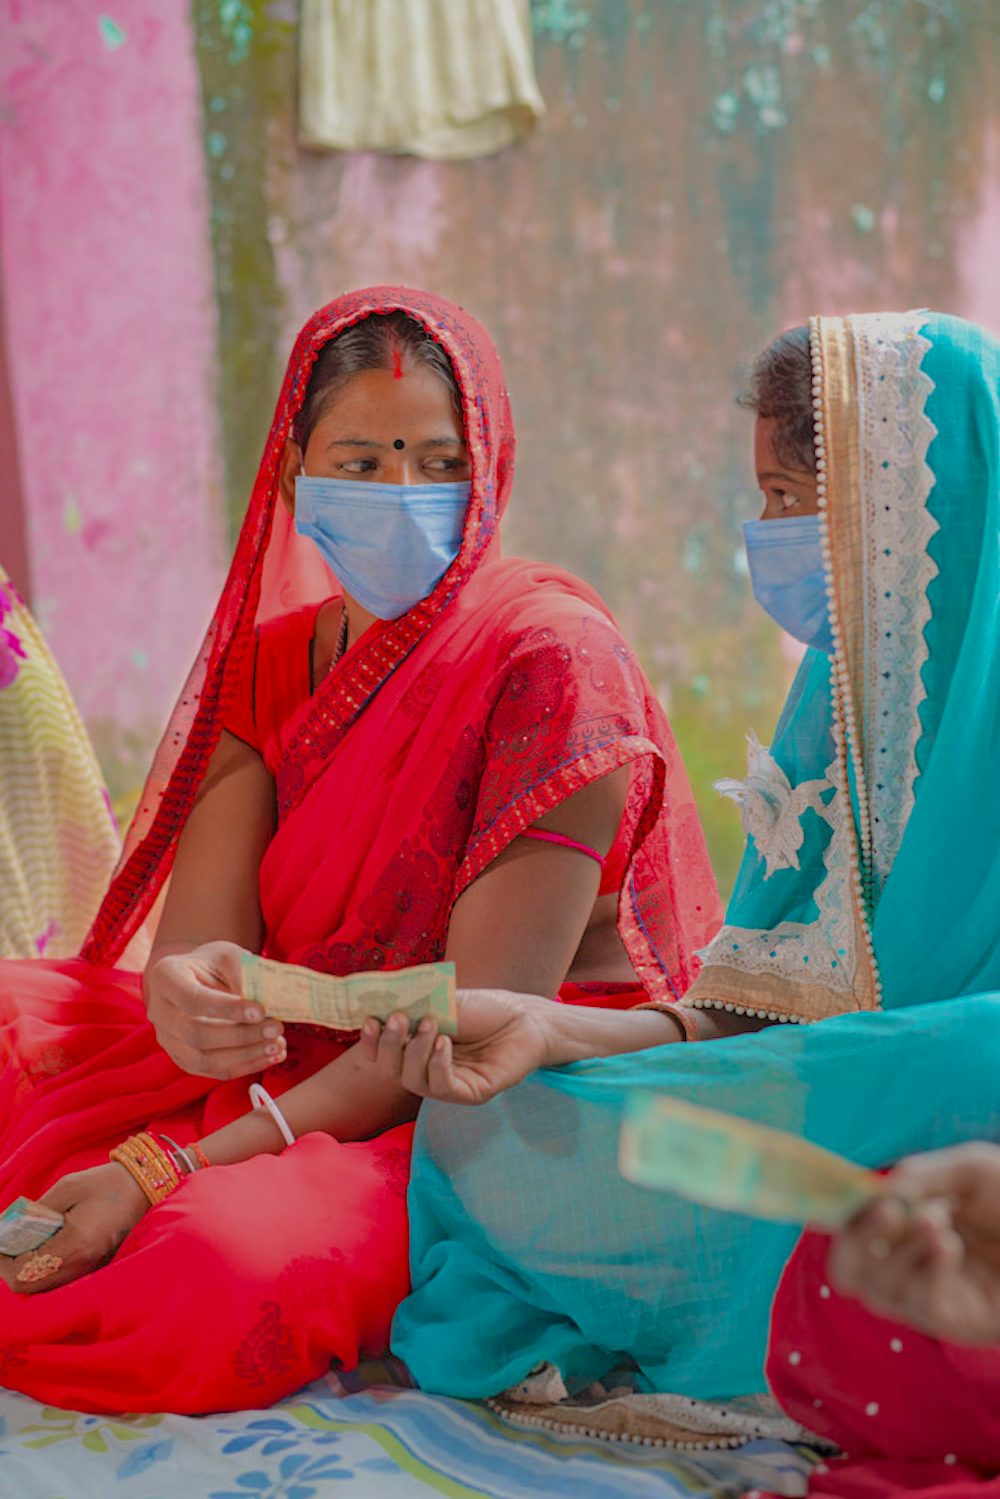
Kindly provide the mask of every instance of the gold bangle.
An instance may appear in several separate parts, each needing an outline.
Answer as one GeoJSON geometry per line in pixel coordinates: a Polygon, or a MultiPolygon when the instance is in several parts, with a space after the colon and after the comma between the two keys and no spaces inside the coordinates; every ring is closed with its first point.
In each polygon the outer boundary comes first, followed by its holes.
{"type": "Polygon", "coordinates": [[[129,1173],[143,1192],[152,1207],[167,1199],[180,1183],[180,1177],[171,1159],[150,1134],[142,1132],[127,1139],[109,1153],[110,1160],[123,1166],[129,1173]]]}
{"type": "Polygon", "coordinates": [[[678,1003],[670,1001],[651,1001],[631,1007],[636,1010],[656,1011],[669,1015],[678,1024],[685,1042],[694,1042],[702,1039],[695,1015],[684,1009],[678,1003]]]}

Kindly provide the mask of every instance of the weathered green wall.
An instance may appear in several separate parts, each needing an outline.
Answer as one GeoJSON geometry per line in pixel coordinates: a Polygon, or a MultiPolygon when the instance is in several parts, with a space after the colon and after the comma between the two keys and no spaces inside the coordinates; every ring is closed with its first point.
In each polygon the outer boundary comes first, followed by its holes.
{"type": "Polygon", "coordinates": [[[741,842],[736,816],[710,792],[714,777],[739,771],[748,726],[767,738],[788,676],[776,632],[753,609],[740,565],[739,521],[755,512],[747,423],[730,399],[738,364],[773,332],[812,313],[927,304],[1000,323],[993,285],[1000,248],[999,5],[980,0],[534,0],[539,78],[550,113],[530,144],[469,165],[304,153],[295,146],[296,6],[293,0],[195,0],[193,10],[202,80],[220,322],[219,382],[230,519],[235,524],[250,488],[290,336],[312,308],[349,286],[386,279],[433,287],[473,308],[494,332],[506,362],[520,431],[519,472],[507,549],[554,558],[592,580],[614,605],[667,704],[693,774],[721,878],[728,883],[741,842]]]}

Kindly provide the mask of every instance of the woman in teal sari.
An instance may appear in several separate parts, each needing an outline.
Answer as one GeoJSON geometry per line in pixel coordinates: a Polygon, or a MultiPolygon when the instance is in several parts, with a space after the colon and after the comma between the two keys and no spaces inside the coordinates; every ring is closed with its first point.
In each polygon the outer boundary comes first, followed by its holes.
{"type": "Polygon", "coordinates": [[[752,522],[747,536],[755,591],[778,619],[806,621],[807,650],[768,753],[752,740],[748,780],[723,787],[740,802],[749,842],[725,926],[705,952],[702,972],[683,1001],[688,1014],[713,1009],[773,1023],[717,1045],[675,1045],[590,1061],[539,1001],[469,996],[479,1040],[466,1046],[418,1038],[408,1081],[433,1097],[489,1102],[475,1110],[433,1101],[420,1112],[410,1197],[413,1292],[395,1318],[393,1346],[425,1389],[482,1397],[513,1388],[542,1404],[628,1365],[634,1389],[719,1401],[763,1392],[769,1306],[797,1230],[715,1212],[626,1184],[615,1167],[622,1103],[633,1089],[651,1087],[793,1131],[873,1166],[967,1138],[998,1138],[1000,1130],[1000,734],[1000,345],[981,330],[953,318],[919,312],[812,320],[808,334],[803,442],[802,385],[789,339],[790,377],[776,406],[753,392],[767,517],[788,510],[764,556],[752,522]],[[491,1002],[499,1035],[515,1010],[547,1035],[535,1055],[548,1066],[511,1088],[512,1069],[491,1069],[491,1002]]]}

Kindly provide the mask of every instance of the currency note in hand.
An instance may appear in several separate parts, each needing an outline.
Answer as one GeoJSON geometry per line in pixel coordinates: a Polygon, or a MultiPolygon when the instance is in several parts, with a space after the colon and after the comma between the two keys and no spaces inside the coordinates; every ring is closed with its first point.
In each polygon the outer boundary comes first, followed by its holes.
{"type": "Polygon", "coordinates": [[[22,1196],[9,1205],[0,1215],[0,1254],[16,1257],[37,1248],[49,1238],[63,1225],[64,1219],[62,1214],[53,1209],[22,1196]]]}
{"type": "Polygon", "coordinates": [[[242,957],[242,992],[245,998],[260,1005],[267,1016],[289,1022],[314,1024],[345,1032],[357,1032],[369,1016],[383,1021],[396,1012],[408,1016],[411,1034],[425,1015],[436,1019],[440,1033],[454,1036],[457,1032],[456,984],[454,963],[432,963],[401,970],[365,972],[338,977],[246,953],[242,957]]]}
{"type": "Polygon", "coordinates": [[[619,1165],[623,1176],[636,1184],[670,1192],[709,1206],[770,1220],[813,1224],[830,1228],[840,1227],[884,1190],[880,1176],[799,1137],[660,1094],[639,1091],[628,1100],[620,1141],[619,1165]]]}

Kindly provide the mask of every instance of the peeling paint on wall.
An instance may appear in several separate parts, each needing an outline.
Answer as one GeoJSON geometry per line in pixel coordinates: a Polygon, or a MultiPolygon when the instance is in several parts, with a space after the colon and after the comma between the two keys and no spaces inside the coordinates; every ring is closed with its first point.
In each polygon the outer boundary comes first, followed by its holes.
{"type": "Polygon", "coordinates": [[[211,201],[211,229],[219,326],[217,395],[225,471],[227,528],[231,539],[235,538],[256,473],[282,369],[283,294],[276,281],[272,236],[281,222],[278,188],[269,181],[272,120],[284,117],[294,101],[294,25],[263,0],[193,0],[193,25],[201,83],[202,125],[211,201]]]}
{"type": "Polygon", "coordinates": [[[519,469],[507,538],[508,549],[555,559],[590,579],[611,601],[666,701],[693,773],[717,862],[728,877],[742,842],[738,822],[709,790],[714,777],[738,770],[751,723],[767,738],[790,670],[774,632],[750,601],[739,546],[739,521],[755,512],[747,422],[730,400],[739,364],[775,331],[814,312],[930,303],[960,313],[984,306],[1000,227],[987,173],[986,132],[996,126],[1000,11],[978,0],[840,0],[532,0],[539,75],[550,113],[536,139],[497,157],[461,165],[302,153],[295,144],[295,7],[251,4],[253,37],[239,66],[222,60],[218,5],[196,6],[205,95],[226,94],[226,124],[205,118],[228,139],[224,157],[208,144],[214,211],[229,216],[217,238],[231,515],[242,511],[290,337],[311,309],[349,286],[387,279],[431,286],[472,307],[492,329],[504,355],[519,423],[519,469]],[[222,181],[221,160],[236,163],[235,180],[222,181]]]}
{"type": "Polygon", "coordinates": [[[203,159],[199,144],[196,73],[190,29],[183,8],[165,7],[156,14],[140,0],[118,0],[105,12],[90,0],[50,7],[0,0],[0,256],[8,359],[28,522],[27,538],[34,607],[81,707],[116,795],[131,790],[147,768],[152,748],[204,630],[224,565],[213,370],[216,338],[203,159]]]}
{"type": "Polygon", "coordinates": [[[980,0],[531,0],[538,70],[549,113],[535,138],[497,156],[463,164],[303,152],[296,143],[296,0],[194,0],[191,9],[109,0],[53,9],[0,0],[5,31],[0,193],[8,231],[2,251],[21,450],[48,624],[107,754],[127,768],[149,754],[152,704],[164,716],[185,629],[205,621],[223,508],[231,538],[246,506],[293,332],[314,307],[351,286],[392,279],[435,288],[477,311],[497,338],[508,372],[521,439],[507,548],[559,561],[594,582],[617,611],[670,711],[691,768],[720,872],[728,878],[742,842],[737,818],[711,794],[712,779],[739,771],[748,726],[768,737],[789,671],[778,637],[749,599],[738,524],[755,510],[748,423],[730,400],[739,367],[773,332],[814,312],[928,304],[1000,325],[1000,8],[980,0]],[[110,570],[166,557],[157,579],[193,578],[197,604],[162,601],[137,624],[104,585],[110,570]],[[50,403],[82,367],[90,403],[72,404],[77,436],[56,470],[33,463],[50,403]],[[148,405],[151,371],[170,370],[170,408],[155,425],[148,405]],[[214,488],[217,464],[224,468],[225,506],[214,488]]]}

